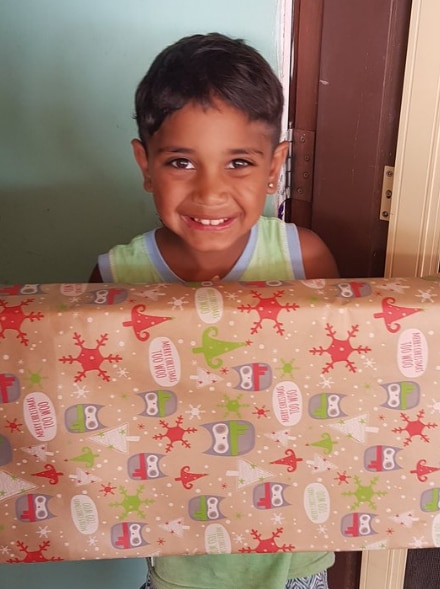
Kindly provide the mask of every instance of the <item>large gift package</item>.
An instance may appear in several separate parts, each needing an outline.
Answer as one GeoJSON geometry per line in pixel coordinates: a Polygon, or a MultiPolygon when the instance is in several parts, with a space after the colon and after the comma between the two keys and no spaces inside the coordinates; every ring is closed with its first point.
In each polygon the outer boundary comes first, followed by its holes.
{"type": "Polygon", "coordinates": [[[51,284],[0,287],[0,562],[28,562],[184,554],[376,549],[440,546],[440,282],[435,278],[375,279],[350,280],[132,285],[51,284]]]}

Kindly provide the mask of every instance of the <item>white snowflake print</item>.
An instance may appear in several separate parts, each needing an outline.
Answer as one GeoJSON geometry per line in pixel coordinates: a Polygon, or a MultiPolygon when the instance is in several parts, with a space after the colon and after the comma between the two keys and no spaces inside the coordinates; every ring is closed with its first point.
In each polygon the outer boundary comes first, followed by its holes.
{"type": "Polygon", "coordinates": [[[282,524],[285,518],[284,517],[281,513],[274,513],[274,514],[271,519],[271,520],[275,526],[276,525],[282,524]]]}
{"type": "Polygon", "coordinates": [[[188,304],[188,301],[186,299],[187,294],[181,297],[173,297],[171,301],[168,302],[168,304],[172,305],[172,310],[178,310],[182,311],[184,309],[183,305],[188,304]]]}
{"type": "Polygon", "coordinates": [[[432,399],[432,404],[431,404],[427,406],[431,409],[431,413],[440,413],[440,400],[432,399]]]}
{"type": "Polygon", "coordinates": [[[419,294],[414,295],[418,298],[420,298],[422,303],[428,302],[433,303],[434,303],[434,297],[437,297],[438,295],[431,292],[432,291],[431,287],[429,290],[423,291],[419,289],[418,292],[419,294]]]}
{"type": "Polygon", "coordinates": [[[90,546],[96,546],[98,542],[96,538],[94,537],[90,537],[88,540],[89,547],[90,546]]]}
{"type": "Polygon", "coordinates": [[[334,383],[333,379],[331,377],[325,376],[321,374],[320,376],[321,378],[321,382],[319,385],[322,389],[326,388],[330,389],[331,387],[334,383]]]}
{"type": "Polygon", "coordinates": [[[207,411],[201,409],[201,405],[194,406],[191,404],[189,404],[189,409],[185,413],[189,415],[190,421],[194,418],[201,419],[201,415],[207,411]]]}
{"type": "Polygon", "coordinates": [[[367,358],[365,358],[363,362],[364,366],[367,368],[372,368],[370,369],[376,370],[376,363],[373,359],[367,358]]]}
{"type": "Polygon", "coordinates": [[[153,301],[157,301],[159,297],[163,296],[166,294],[164,292],[160,292],[160,288],[165,288],[166,284],[158,284],[153,287],[154,288],[147,289],[138,294],[142,297],[147,298],[153,301]]]}
{"type": "Polygon", "coordinates": [[[46,526],[42,527],[40,526],[36,532],[37,535],[41,538],[47,538],[49,533],[52,531],[46,526]]]}
{"type": "Polygon", "coordinates": [[[89,392],[90,392],[85,385],[82,385],[74,384],[75,390],[72,394],[73,395],[78,399],[86,397],[89,392]]]}
{"type": "Polygon", "coordinates": [[[244,539],[242,535],[241,534],[237,534],[234,532],[233,531],[234,540],[237,544],[241,544],[240,545],[244,543],[244,539]]]}
{"type": "Polygon", "coordinates": [[[424,539],[423,535],[422,537],[413,537],[413,542],[409,543],[409,546],[412,548],[423,548],[423,547],[428,545],[428,542],[424,539]]]}

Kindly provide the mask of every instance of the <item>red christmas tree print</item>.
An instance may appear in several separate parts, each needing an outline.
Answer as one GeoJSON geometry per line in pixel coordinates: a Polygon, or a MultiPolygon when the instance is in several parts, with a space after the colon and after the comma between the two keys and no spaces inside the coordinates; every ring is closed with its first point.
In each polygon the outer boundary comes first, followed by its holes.
{"type": "Polygon", "coordinates": [[[250,331],[251,335],[257,333],[262,327],[263,320],[268,320],[273,322],[273,326],[277,334],[282,335],[284,334],[283,324],[278,319],[279,313],[283,310],[289,311],[298,309],[300,307],[295,303],[287,303],[283,305],[279,303],[278,298],[282,296],[285,291],[281,290],[276,292],[270,297],[264,297],[256,291],[251,291],[252,296],[258,300],[254,307],[249,304],[239,306],[238,309],[242,312],[246,312],[257,311],[260,320],[254,321],[250,331]]]}
{"type": "Polygon", "coordinates": [[[96,346],[93,348],[89,348],[84,345],[85,341],[78,333],[74,333],[73,339],[74,339],[76,345],[80,347],[80,351],[78,356],[74,357],[71,355],[61,357],[59,360],[64,363],[73,364],[74,362],[78,362],[82,368],[76,375],[73,382],[79,382],[85,377],[87,372],[93,371],[97,371],[99,376],[106,382],[110,381],[110,377],[106,371],[101,368],[102,363],[105,361],[112,363],[118,362],[122,359],[120,355],[109,354],[108,356],[103,356],[100,350],[106,343],[108,339],[108,334],[103,334],[96,341],[96,346]]]}
{"type": "Polygon", "coordinates": [[[287,449],[285,452],[285,456],[279,459],[270,462],[270,464],[276,464],[283,465],[287,467],[287,472],[294,472],[297,468],[297,464],[304,459],[296,457],[295,451],[291,449],[287,449]]]}
{"type": "Polygon", "coordinates": [[[207,473],[195,473],[191,472],[189,466],[183,466],[180,470],[180,476],[173,479],[178,482],[180,481],[185,489],[192,489],[194,485],[193,486],[193,481],[197,480],[205,476],[208,476],[207,473]]]}
{"type": "Polygon", "coordinates": [[[285,552],[289,552],[293,550],[295,546],[291,544],[284,544],[280,546],[277,544],[276,539],[280,537],[283,531],[283,528],[277,528],[269,538],[262,539],[261,535],[257,530],[253,529],[251,530],[251,534],[254,539],[258,541],[258,545],[254,548],[249,547],[241,548],[238,552],[245,553],[266,553],[285,552]]]}
{"type": "Polygon", "coordinates": [[[325,364],[322,370],[322,373],[327,373],[332,369],[337,362],[345,362],[345,366],[348,368],[349,372],[355,373],[357,369],[353,361],[349,359],[352,353],[362,354],[371,351],[371,348],[364,346],[352,347],[350,340],[356,336],[360,326],[356,325],[352,326],[350,330],[347,331],[347,338],[344,340],[336,337],[336,332],[331,324],[327,324],[325,328],[328,336],[331,338],[331,342],[327,348],[323,348],[322,346],[316,347],[309,350],[313,355],[321,355],[327,352],[330,356],[331,360],[325,364]]]}
{"type": "Polygon", "coordinates": [[[173,317],[161,316],[156,316],[144,314],[147,306],[139,304],[132,308],[131,315],[131,320],[123,322],[123,326],[128,327],[132,327],[138,340],[143,341],[147,341],[150,336],[149,329],[163,322],[171,320],[173,317]]]}
{"type": "Polygon", "coordinates": [[[421,308],[400,307],[395,305],[395,299],[391,297],[387,297],[382,300],[382,312],[373,314],[375,319],[383,318],[386,327],[389,332],[394,333],[398,332],[400,328],[399,320],[418,312],[422,312],[421,308]]]}
{"type": "Polygon", "coordinates": [[[41,312],[35,312],[25,313],[23,309],[24,307],[33,301],[33,299],[26,299],[19,304],[14,306],[7,306],[6,302],[0,299],[0,339],[5,339],[5,331],[10,330],[17,332],[17,338],[23,345],[27,346],[29,342],[27,335],[22,329],[22,325],[26,319],[32,322],[41,320],[44,316],[41,312]]]}

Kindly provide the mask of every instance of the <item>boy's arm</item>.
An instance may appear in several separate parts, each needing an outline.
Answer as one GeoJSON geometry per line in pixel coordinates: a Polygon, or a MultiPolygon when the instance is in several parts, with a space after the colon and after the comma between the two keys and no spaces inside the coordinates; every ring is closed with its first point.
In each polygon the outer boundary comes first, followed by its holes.
{"type": "Polygon", "coordinates": [[[103,280],[98,265],[95,265],[95,266],[91,274],[88,282],[91,283],[103,283],[103,280]]]}
{"type": "Polygon", "coordinates": [[[301,248],[305,273],[307,279],[318,278],[337,278],[339,274],[336,263],[329,249],[317,234],[310,230],[305,228],[298,228],[299,237],[301,248]]]}

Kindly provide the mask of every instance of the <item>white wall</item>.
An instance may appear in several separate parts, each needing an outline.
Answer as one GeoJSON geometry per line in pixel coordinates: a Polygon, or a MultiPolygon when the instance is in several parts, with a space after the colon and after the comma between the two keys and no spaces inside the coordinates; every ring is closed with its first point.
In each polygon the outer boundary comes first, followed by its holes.
{"type": "Polygon", "coordinates": [[[67,282],[86,281],[98,253],[156,225],[157,221],[148,196],[143,192],[138,171],[132,159],[130,141],[136,133],[132,118],[134,90],[155,54],[167,45],[187,34],[216,31],[244,38],[256,47],[277,68],[276,32],[277,28],[277,0],[224,0],[220,1],[190,0],[2,0],[0,4],[0,229],[0,283],[67,282]]]}

